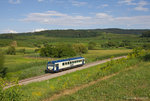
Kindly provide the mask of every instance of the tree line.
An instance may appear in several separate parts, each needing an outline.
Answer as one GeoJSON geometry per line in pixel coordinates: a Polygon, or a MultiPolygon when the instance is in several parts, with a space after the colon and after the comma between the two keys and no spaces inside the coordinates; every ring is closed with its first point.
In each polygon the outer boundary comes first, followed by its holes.
{"type": "Polygon", "coordinates": [[[74,45],[66,44],[52,45],[45,44],[47,45],[43,45],[45,46],[43,47],[39,50],[40,52],[40,56],[49,57],[55,57],[59,58],[64,57],[70,57],[83,54],[88,52],[88,51],[87,47],[83,44],[79,43],[81,44],[72,44],[74,45]]]}

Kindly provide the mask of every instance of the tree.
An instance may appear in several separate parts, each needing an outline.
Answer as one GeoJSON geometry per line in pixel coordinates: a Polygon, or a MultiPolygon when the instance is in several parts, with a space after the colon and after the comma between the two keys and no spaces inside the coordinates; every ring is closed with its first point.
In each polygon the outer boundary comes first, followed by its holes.
{"type": "Polygon", "coordinates": [[[150,31],[145,31],[147,32],[142,33],[142,37],[150,37],[150,31]]]}
{"type": "Polygon", "coordinates": [[[84,54],[88,52],[88,50],[86,46],[80,43],[81,44],[75,44],[74,43],[73,48],[77,54],[84,54]]]}
{"type": "Polygon", "coordinates": [[[16,55],[16,51],[14,46],[10,46],[7,51],[7,54],[14,55],[16,55]]]}
{"type": "Polygon", "coordinates": [[[95,48],[96,44],[95,42],[89,42],[88,45],[88,49],[91,50],[95,48]]]}
{"type": "Polygon", "coordinates": [[[17,47],[17,41],[13,41],[11,44],[11,46],[17,47]]]}
{"type": "Polygon", "coordinates": [[[150,44],[145,44],[144,43],[143,48],[147,50],[150,49],[150,44]]]}
{"type": "Polygon", "coordinates": [[[57,58],[66,57],[71,57],[76,55],[76,54],[71,45],[61,44],[59,45],[54,45],[56,46],[50,45],[45,45],[45,47],[41,48],[40,51],[40,56],[51,57],[59,57],[57,58]]]}
{"type": "Polygon", "coordinates": [[[5,77],[7,68],[4,67],[4,56],[2,52],[0,52],[0,77],[4,78],[5,77]]]}
{"type": "Polygon", "coordinates": [[[26,52],[24,51],[26,51],[24,47],[23,49],[18,50],[21,51],[19,52],[25,54],[26,52]]]}

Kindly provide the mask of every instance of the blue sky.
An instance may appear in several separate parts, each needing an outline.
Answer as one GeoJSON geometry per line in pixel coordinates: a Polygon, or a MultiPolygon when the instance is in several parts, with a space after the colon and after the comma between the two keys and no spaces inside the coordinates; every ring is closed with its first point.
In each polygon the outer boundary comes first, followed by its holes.
{"type": "Polygon", "coordinates": [[[145,29],[150,29],[150,1],[148,0],[0,0],[0,33],[11,33],[28,32],[45,30],[50,29],[85,29],[106,28],[117,28],[138,29],[136,28],[145,29]]]}

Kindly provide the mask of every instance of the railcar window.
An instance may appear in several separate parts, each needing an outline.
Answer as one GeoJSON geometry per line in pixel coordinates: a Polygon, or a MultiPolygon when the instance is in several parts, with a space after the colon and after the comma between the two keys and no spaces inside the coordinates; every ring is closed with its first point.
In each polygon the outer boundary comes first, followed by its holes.
{"type": "Polygon", "coordinates": [[[69,62],[68,63],[69,65],[69,62]]]}
{"type": "Polygon", "coordinates": [[[61,64],[64,66],[64,63],[61,64]]]}

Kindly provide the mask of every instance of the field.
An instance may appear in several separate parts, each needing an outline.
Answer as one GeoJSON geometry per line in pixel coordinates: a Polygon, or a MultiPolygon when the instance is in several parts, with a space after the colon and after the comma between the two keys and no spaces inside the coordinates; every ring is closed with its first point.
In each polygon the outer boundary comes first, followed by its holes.
{"type": "MultiPolygon", "coordinates": [[[[144,98],[145,100],[149,100],[150,96],[150,90],[149,86],[150,82],[148,78],[150,78],[149,71],[150,63],[149,61],[145,61],[140,58],[136,58],[133,53],[133,58],[126,59],[122,59],[95,66],[90,68],[78,71],[45,81],[32,83],[22,86],[18,89],[14,87],[4,90],[4,92],[9,92],[10,96],[17,98],[17,92],[19,92],[19,101],[31,101],[52,100],[50,99],[64,101],[77,100],[81,101],[85,100],[89,101],[94,100],[120,100],[131,100],[136,97],[138,99],[144,98]],[[107,78],[104,80],[100,79],[107,78]]],[[[63,34],[50,32],[50,34],[46,32],[34,33],[12,34],[0,35],[0,49],[4,54],[5,60],[4,67],[7,67],[7,73],[4,79],[11,80],[20,80],[31,77],[45,74],[45,71],[48,61],[57,60],[71,57],[65,57],[58,58],[46,57],[41,57],[39,53],[41,52],[36,50],[46,46],[47,45],[53,45],[53,47],[66,44],[72,46],[76,44],[81,44],[88,49],[88,53],[78,53],[75,57],[81,56],[85,57],[86,64],[87,63],[114,57],[127,55],[133,51],[131,50],[137,47],[141,47],[144,49],[149,49],[150,38],[145,37],[141,37],[141,34],[116,34],[107,32],[103,32],[95,30],[94,31],[88,30],[83,31],[77,30],[70,34],[71,30],[68,32],[62,30],[63,34]],[[13,46],[14,44],[16,51],[16,55],[11,55],[7,53],[8,47],[13,46]],[[90,42],[94,43],[94,48],[90,49],[90,42]],[[24,54],[22,50],[26,50],[24,54]],[[83,32],[83,35],[79,34],[83,32]]],[[[57,30],[53,32],[62,32],[57,30]]]]}
{"type": "Polygon", "coordinates": [[[75,37],[58,37],[46,36],[41,34],[37,35],[34,34],[30,35],[31,34],[27,35],[14,35],[13,38],[7,38],[11,36],[7,36],[6,35],[6,39],[4,36],[4,38],[0,36],[0,46],[6,46],[11,45],[9,44],[13,41],[17,41],[17,45],[20,47],[35,47],[45,44],[43,43],[56,44],[65,43],[69,44],[78,43],[85,43],[83,44],[88,45],[89,41],[90,43],[91,41],[96,43],[97,44],[96,49],[101,49],[101,45],[108,42],[114,42],[118,44],[122,42],[123,41],[127,41],[129,42],[131,46],[140,46],[144,44],[142,43],[149,43],[149,38],[145,38],[139,37],[142,35],[136,34],[138,35],[134,34],[117,34],[97,32],[99,33],[99,35],[95,37],[96,36],[83,37],[79,38],[81,37],[73,38],[75,37]]]}
{"type": "MultiPolygon", "coordinates": [[[[81,86],[90,82],[111,74],[116,73],[125,69],[138,63],[140,61],[137,59],[131,59],[126,62],[128,63],[118,64],[114,65],[111,69],[105,70],[101,69],[103,70],[99,69],[102,68],[106,65],[104,64],[95,66],[88,69],[86,69],[79,71],[73,73],[67,74],[63,76],[48,80],[40,82],[34,83],[29,84],[25,86],[22,86],[23,93],[24,97],[23,96],[22,100],[28,100],[26,99],[33,101],[39,100],[51,97],[55,94],[61,94],[63,90],[68,89],[73,89],[75,87],[81,86]]],[[[119,61],[123,61],[125,60],[121,60],[119,61]]]]}
{"type": "Polygon", "coordinates": [[[143,62],[139,64],[131,67],[130,67],[131,69],[127,71],[122,72],[108,79],[104,80],[100,82],[96,82],[96,83],[92,85],[80,90],[73,94],[65,96],[63,96],[60,98],[55,101],[58,101],[96,101],[109,101],[107,100],[116,101],[123,101],[127,100],[136,101],[149,101],[150,99],[150,85],[149,87],[150,82],[149,77],[150,79],[150,62],[143,62]]]}
{"type": "MultiPolygon", "coordinates": [[[[48,61],[54,60],[58,60],[60,58],[50,58],[40,57],[38,53],[34,53],[34,49],[36,48],[28,48],[22,47],[26,49],[28,53],[26,54],[22,54],[18,53],[15,55],[5,55],[5,67],[8,67],[8,71],[7,75],[8,79],[9,77],[13,77],[21,79],[28,78],[34,76],[45,74],[45,72],[46,66],[48,61]]],[[[88,50],[90,51],[86,54],[82,54],[84,55],[82,56],[86,58],[86,63],[92,62],[94,61],[101,60],[106,58],[110,58],[112,56],[116,56],[127,55],[127,54],[132,51],[129,49],[124,49],[120,50],[88,50]]],[[[23,49],[18,47],[17,50],[21,49],[23,49]]],[[[8,48],[4,48],[2,49],[6,49],[8,48]]]]}

